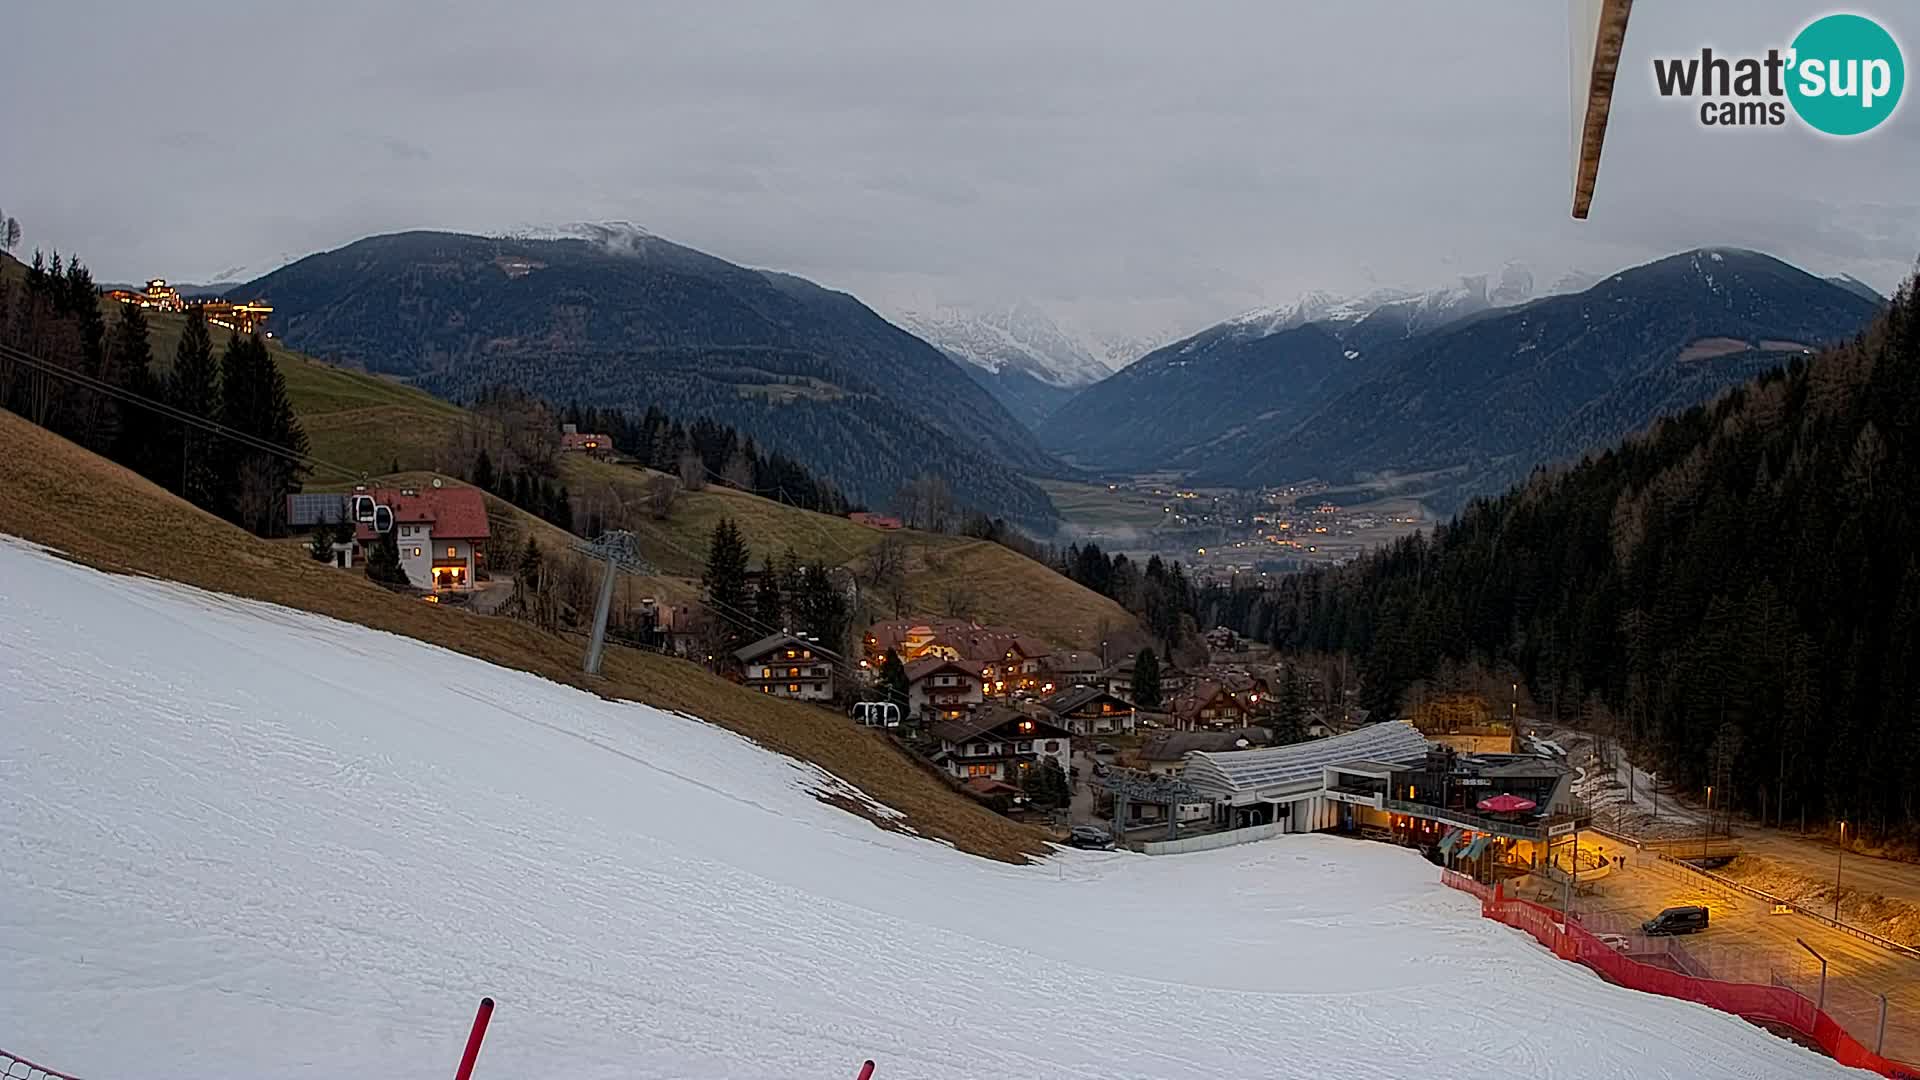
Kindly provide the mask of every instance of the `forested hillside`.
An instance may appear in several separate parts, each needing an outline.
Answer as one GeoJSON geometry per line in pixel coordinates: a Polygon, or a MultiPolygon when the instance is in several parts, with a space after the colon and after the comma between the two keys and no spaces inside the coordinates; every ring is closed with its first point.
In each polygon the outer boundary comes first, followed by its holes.
{"type": "Polygon", "coordinates": [[[1859,338],[1782,368],[1562,473],[1540,474],[1501,498],[1478,501],[1432,537],[1417,536],[1350,566],[1291,578],[1271,590],[1210,596],[1211,614],[1288,648],[1351,650],[1363,660],[1366,705],[1392,707],[1416,684],[1444,671],[1514,667],[1546,711],[1616,726],[1622,738],[1650,752],[1664,773],[1696,787],[1712,783],[1742,810],[1772,818],[1836,817],[1873,831],[1911,829],[1920,818],[1920,664],[1920,325],[1920,304],[1910,283],[1859,338]]]}

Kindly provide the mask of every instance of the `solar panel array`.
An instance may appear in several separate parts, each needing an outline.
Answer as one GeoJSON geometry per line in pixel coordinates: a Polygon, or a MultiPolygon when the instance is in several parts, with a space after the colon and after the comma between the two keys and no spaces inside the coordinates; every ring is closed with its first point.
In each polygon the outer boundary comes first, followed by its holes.
{"type": "Polygon", "coordinates": [[[303,494],[288,495],[288,524],[295,528],[305,528],[321,522],[334,522],[342,520],[345,515],[346,497],[341,494],[303,494]]]}
{"type": "Polygon", "coordinates": [[[1402,761],[1422,756],[1428,748],[1427,740],[1410,725],[1400,722],[1385,722],[1328,738],[1280,747],[1242,751],[1209,752],[1197,751],[1187,757],[1184,774],[1189,783],[1221,796],[1260,788],[1319,778],[1326,766],[1356,759],[1402,761]]]}

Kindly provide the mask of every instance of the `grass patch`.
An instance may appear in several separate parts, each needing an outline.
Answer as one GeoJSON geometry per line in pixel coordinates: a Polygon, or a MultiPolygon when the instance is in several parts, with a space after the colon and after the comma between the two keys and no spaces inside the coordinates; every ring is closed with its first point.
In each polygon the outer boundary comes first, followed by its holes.
{"type": "Polygon", "coordinates": [[[687,713],[741,734],[771,749],[818,765],[907,816],[907,824],[920,834],[949,841],[964,852],[1017,863],[1045,850],[1040,832],[993,814],[930,776],[878,734],[825,709],[767,698],[678,660],[615,646],[607,650],[604,679],[588,680],[579,674],[580,636],[543,633],[524,623],[421,602],[374,587],[361,574],[333,569],[309,560],[299,545],[261,540],[192,506],[133,473],[6,412],[0,410],[0,454],[10,465],[0,472],[0,531],[48,546],[77,561],[108,572],[151,576],[304,610],[402,635],[600,694],[687,713]]]}

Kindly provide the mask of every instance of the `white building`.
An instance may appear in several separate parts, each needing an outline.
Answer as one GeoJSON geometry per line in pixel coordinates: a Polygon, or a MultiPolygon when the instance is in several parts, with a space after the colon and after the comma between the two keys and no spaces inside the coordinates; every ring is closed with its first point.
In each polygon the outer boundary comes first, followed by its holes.
{"type": "Polygon", "coordinates": [[[480,547],[490,535],[484,496],[477,488],[442,486],[425,488],[371,489],[357,488],[347,499],[355,528],[355,562],[364,561],[369,551],[389,532],[396,543],[400,563],[413,587],[438,591],[471,590],[479,576],[480,547]]]}
{"type": "MultiPolygon", "coordinates": [[[[1235,827],[1284,821],[1288,832],[1312,832],[1334,827],[1340,819],[1338,803],[1359,801],[1329,784],[1329,766],[1338,766],[1337,773],[1362,772],[1371,775],[1396,763],[1424,758],[1431,744],[1409,724],[1395,721],[1371,725],[1346,734],[1273,748],[1222,752],[1193,751],[1187,754],[1183,777],[1194,788],[1212,797],[1223,822],[1235,827]]],[[[1365,804],[1376,806],[1371,796],[1365,804]]]]}

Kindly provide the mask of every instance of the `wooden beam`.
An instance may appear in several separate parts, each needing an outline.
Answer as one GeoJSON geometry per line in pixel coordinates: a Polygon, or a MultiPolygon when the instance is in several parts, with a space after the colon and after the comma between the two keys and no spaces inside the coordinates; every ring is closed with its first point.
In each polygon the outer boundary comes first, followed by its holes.
{"type": "Polygon", "coordinates": [[[1579,111],[1578,136],[1574,166],[1573,218],[1584,219],[1588,216],[1607,127],[1614,86],[1633,0],[1571,0],[1570,7],[1575,105],[1579,111]]]}

